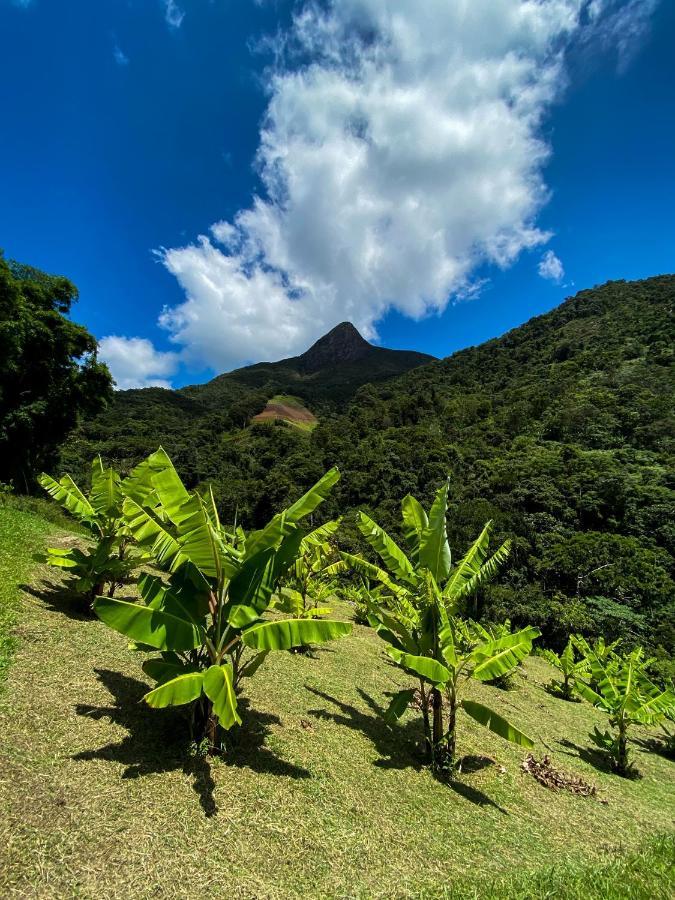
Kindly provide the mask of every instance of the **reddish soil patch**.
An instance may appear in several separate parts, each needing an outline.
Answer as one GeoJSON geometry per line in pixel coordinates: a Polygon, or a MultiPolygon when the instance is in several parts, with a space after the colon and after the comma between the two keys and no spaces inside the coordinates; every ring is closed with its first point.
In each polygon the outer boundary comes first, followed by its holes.
{"type": "Polygon", "coordinates": [[[293,406],[274,402],[276,403],[268,403],[264,410],[252,418],[252,422],[261,421],[267,421],[277,419],[281,419],[306,423],[313,423],[318,422],[316,418],[310,411],[303,407],[299,408],[293,406]]]}

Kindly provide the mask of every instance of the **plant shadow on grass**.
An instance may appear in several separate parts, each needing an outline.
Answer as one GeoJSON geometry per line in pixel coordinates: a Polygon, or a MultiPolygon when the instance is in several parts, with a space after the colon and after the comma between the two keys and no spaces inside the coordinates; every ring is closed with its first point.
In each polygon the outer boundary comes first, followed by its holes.
{"type": "MultiPolygon", "coordinates": [[[[366,712],[306,684],[306,690],[337,708],[338,712],[327,709],[308,710],[309,714],[320,720],[329,720],[337,724],[360,732],[370,739],[381,758],[374,763],[378,768],[397,769],[413,768],[418,771],[427,767],[422,748],[421,722],[413,719],[390,727],[382,717],[385,710],[369,695],[359,687],[358,693],[368,708],[366,712]]],[[[444,774],[434,774],[435,779],[464,798],[477,805],[492,807],[504,814],[508,813],[483,792],[466,783],[444,774]]],[[[481,763],[471,768],[471,760],[479,758],[466,757],[470,767],[463,770],[467,773],[477,771],[493,762],[481,763]]]]}
{"type": "Polygon", "coordinates": [[[671,761],[675,761],[675,749],[670,746],[666,737],[655,736],[648,738],[633,738],[632,742],[642,750],[649,753],[653,753],[671,761]]]}
{"type": "Polygon", "coordinates": [[[569,749],[561,751],[567,755],[572,756],[576,756],[599,771],[632,780],[637,780],[643,778],[639,771],[635,766],[631,765],[625,775],[619,775],[612,767],[608,754],[603,753],[602,749],[596,749],[592,747],[582,747],[566,739],[557,741],[559,745],[569,749]]]}
{"type": "MultiPolygon", "coordinates": [[[[214,795],[215,783],[208,758],[188,755],[189,733],[187,718],[177,709],[150,709],[140,701],[149,688],[146,683],[118,672],[96,668],[96,675],[112,696],[114,702],[109,706],[76,705],[76,713],[97,720],[106,718],[127,730],[127,734],[121,741],[75,754],[72,759],[83,761],[98,759],[119,763],[125,766],[122,778],[134,778],[180,769],[193,778],[193,786],[206,817],[216,815],[217,809],[214,795]]],[[[271,726],[280,722],[277,716],[246,709],[246,701],[242,701],[244,723],[231,741],[232,751],[224,757],[225,763],[239,767],[248,767],[258,772],[298,778],[311,776],[308,771],[278,758],[264,745],[271,726]]]]}
{"type": "Polygon", "coordinates": [[[19,589],[44,603],[49,610],[60,613],[72,619],[83,621],[94,619],[94,613],[87,608],[87,601],[81,594],[77,594],[68,583],[44,579],[40,585],[19,584],[19,589]]]}

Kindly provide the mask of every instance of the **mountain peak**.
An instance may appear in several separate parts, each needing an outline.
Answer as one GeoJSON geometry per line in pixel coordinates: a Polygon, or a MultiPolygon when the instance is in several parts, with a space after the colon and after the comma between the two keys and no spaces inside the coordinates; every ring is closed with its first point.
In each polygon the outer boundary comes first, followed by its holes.
{"type": "Polygon", "coordinates": [[[346,321],[337,325],[325,335],[318,340],[303,354],[298,359],[301,370],[308,373],[316,372],[332,365],[355,361],[363,358],[376,348],[367,342],[352,323],[346,321]]]}

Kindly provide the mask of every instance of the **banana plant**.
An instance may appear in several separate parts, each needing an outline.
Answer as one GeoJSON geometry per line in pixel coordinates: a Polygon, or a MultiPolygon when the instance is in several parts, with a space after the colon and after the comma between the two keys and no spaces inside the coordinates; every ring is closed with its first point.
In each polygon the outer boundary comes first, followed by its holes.
{"type": "Polygon", "coordinates": [[[105,467],[98,455],[92,462],[91,488],[86,496],[69,475],[65,475],[58,481],[43,473],[39,479],[41,486],[91,533],[95,543],[84,549],[76,547],[68,549],[48,548],[46,561],[50,565],[63,569],[74,578],[73,590],[87,598],[89,604],[108,587],[109,596],[113,596],[117,586],[127,580],[135,568],[147,561],[147,556],[129,545],[130,537],[123,515],[123,500],[128,489],[134,492],[136,473],[123,480],[111,467],[105,467]]]}
{"type": "Polygon", "coordinates": [[[407,555],[386,532],[362,511],[358,518],[358,529],[382,561],[383,567],[351,554],[342,553],[343,558],[355,572],[384,586],[390,599],[386,602],[371,595],[369,606],[369,622],[386,644],[386,652],[395,664],[417,680],[418,687],[401,690],[393,698],[385,714],[386,721],[393,723],[405,712],[415,694],[419,694],[428,759],[435,769],[448,769],[455,764],[458,710],[462,711],[503,738],[525,747],[533,747],[532,740],[495,711],[461,695],[468,678],[486,682],[509,672],[530,653],[533,639],[539,635],[537,628],[527,628],[495,638],[476,639],[475,633],[469,634],[459,612],[479,587],[493,577],[508,556],[510,546],[505,542],[490,556],[488,552],[491,527],[489,522],[463,559],[453,566],[446,528],[448,483],[438,490],[428,515],[416,498],[407,495],[402,502],[403,531],[408,549],[407,555]]]}
{"type": "Polygon", "coordinates": [[[224,731],[241,722],[237,698],[244,678],[255,674],[269,652],[328,641],[350,633],[351,625],[346,622],[303,618],[265,618],[281,578],[298,559],[306,532],[299,524],[321,504],[339,478],[338,469],[332,469],[292,506],[275,516],[264,528],[232,541],[232,533],[221,526],[212,492],[206,497],[186,489],[166,453],[161,448],[146,460],[137,496],[126,496],[123,507],[126,524],[136,541],[150,553],[156,566],[167,573],[168,578],[146,575],[139,580],[140,603],[102,597],[95,599],[94,612],[105,624],[129,638],[133,649],[160,653],[144,661],[143,669],[157,684],[143,698],[150,707],[190,705],[197,740],[207,740],[209,753],[220,752],[224,731]]]}
{"type": "MultiPolygon", "coordinates": [[[[485,625],[470,619],[461,623],[465,643],[470,646],[487,641],[494,641],[514,633],[509,618],[502,623],[492,623],[485,625]]],[[[496,678],[489,681],[488,683],[502,689],[510,689],[514,682],[514,677],[517,671],[522,668],[520,662],[514,662],[513,667],[496,678]]]]}
{"type": "Polygon", "coordinates": [[[332,610],[326,604],[335,594],[338,586],[335,576],[346,568],[329,539],[339,528],[340,520],[332,520],[313,530],[302,539],[298,556],[281,580],[281,585],[278,595],[275,599],[274,606],[281,611],[299,618],[319,618],[330,614],[332,610]]]}
{"type": "Polygon", "coordinates": [[[576,658],[575,649],[580,645],[571,636],[560,655],[549,649],[542,649],[541,654],[550,664],[559,670],[562,676],[560,680],[552,680],[547,688],[551,693],[565,700],[570,701],[576,700],[575,689],[577,679],[588,674],[589,669],[588,654],[592,652],[590,647],[584,642],[586,648],[585,655],[580,658],[576,658]]]}
{"type": "Polygon", "coordinates": [[[590,737],[608,756],[613,769],[620,775],[630,774],[628,750],[628,730],[633,725],[651,726],[660,724],[675,709],[675,696],[672,691],[659,688],[646,675],[642,648],[638,647],[627,655],[614,654],[609,663],[591,650],[587,657],[591,678],[577,680],[576,688],[580,695],[608,715],[611,730],[602,732],[596,726],[590,737]]]}

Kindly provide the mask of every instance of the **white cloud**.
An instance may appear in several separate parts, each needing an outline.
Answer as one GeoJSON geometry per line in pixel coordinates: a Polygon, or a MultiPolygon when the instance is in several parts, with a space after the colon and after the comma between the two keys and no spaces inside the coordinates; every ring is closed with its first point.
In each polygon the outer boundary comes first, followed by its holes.
{"type": "Polygon", "coordinates": [[[165,20],[170,27],[176,29],[181,27],[185,15],[184,11],[179,7],[175,0],[162,0],[162,2],[164,9],[165,20]]]}
{"type": "Polygon", "coordinates": [[[538,273],[542,278],[553,281],[557,283],[561,282],[564,275],[564,268],[562,263],[553,250],[548,249],[542,256],[538,265],[538,273]]]}
{"type": "Polygon", "coordinates": [[[129,59],[128,57],[119,46],[116,42],[113,48],[113,56],[115,61],[118,65],[123,67],[129,65],[129,59]]]}
{"type": "Polygon", "coordinates": [[[565,50],[604,28],[621,7],[641,21],[649,1],[585,0],[474,0],[470,3],[449,3],[445,0],[336,0],[299,7],[291,30],[276,41],[276,66],[269,78],[269,104],[261,130],[257,164],[264,190],[250,206],[187,246],[160,251],[160,257],[185,290],[186,301],[163,310],[160,322],[186,358],[220,371],[255,360],[281,358],[298,352],[339,321],[350,319],[368,338],[376,337],[376,324],[390,308],[415,319],[444,309],[451,300],[475,292],[481,266],[509,267],[521,253],[543,245],[551,235],[538,228],[536,216],[549,197],[542,171],[550,152],[541,124],[565,86],[565,50]]]}
{"type": "Polygon", "coordinates": [[[651,18],[661,0],[591,0],[587,9],[589,24],[584,30],[582,40],[589,55],[597,57],[598,51],[616,54],[617,71],[621,73],[625,72],[638,52],[650,30],[651,18]]]}
{"type": "Polygon", "coordinates": [[[131,338],[116,336],[106,336],[99,343],[99,358],[109,366],[118,389],[122,390],[140,387],[171,387],[169,377],[175,374],[179,361],[179,355],[175,353],[157,351],[149,340],[137,337],[131,338]]]}

